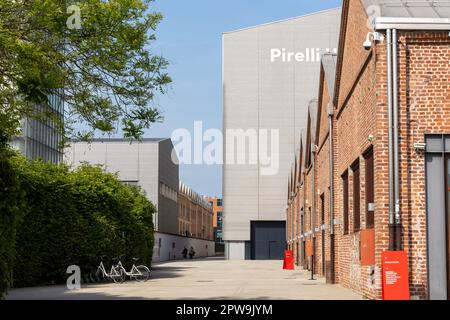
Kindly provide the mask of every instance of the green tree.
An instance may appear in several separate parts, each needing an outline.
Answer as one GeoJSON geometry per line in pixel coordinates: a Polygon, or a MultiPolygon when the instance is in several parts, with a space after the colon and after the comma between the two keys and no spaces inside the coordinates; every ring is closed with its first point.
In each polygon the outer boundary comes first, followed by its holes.
{"type": "Polygon", "coordinates": [[[140,138],[144,129],[162,118],[154,99],[156,95],[165,93],[171,80],[166,71],[168,63],[161,55],[150,53],[150,47],[155,39],[155,31],[162,18],[161,12],[149,12],[152,0],[85,0],[74,2],[75,8],[68,0],[0,0],[0,127],[10,135],[16,134],[19,126],[19,120],[25,116],[39,118],[53,116],[49,109],[36,109],[36,105],[49,106],[49,96],[54,95],[65,101],[64,126],[57,118],[51,119],[58,123],[65,136],[84,138],[90,137],[96,131],[111,133],[121,128],[125,137],[140,138]]]}

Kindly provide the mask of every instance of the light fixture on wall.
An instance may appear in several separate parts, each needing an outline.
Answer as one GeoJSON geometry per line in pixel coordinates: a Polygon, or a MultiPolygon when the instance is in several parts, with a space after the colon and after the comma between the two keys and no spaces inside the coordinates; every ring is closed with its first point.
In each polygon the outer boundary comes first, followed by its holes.
{"type": "Polygon", "coordinates": [[[378,32],[369,32],[366,37],[366,39],[363,45],[366,50],[370,50],[371,46],[372,48],[373,41],[384,41],[384,35],[378,32]]]}
{"type": "Polygon", "coordinates": [[[414,143],[414,149],[417,151],[425,151],[426,147],[426,144],[424,143],[414,143]]]}

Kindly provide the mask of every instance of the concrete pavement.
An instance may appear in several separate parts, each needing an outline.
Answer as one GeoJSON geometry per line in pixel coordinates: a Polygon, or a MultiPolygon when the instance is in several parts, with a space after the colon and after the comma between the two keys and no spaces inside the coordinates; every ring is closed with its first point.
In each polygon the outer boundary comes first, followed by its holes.
{"type": "Polygon", "coordinates": [[[201,259],[160,263],[153,266],[151,274],[151,280],[145,283],[130,281],[120,284],[111,283],[95,285],[84,285],[80,290],[72,291],[67,290],[66,286],[55,286],[12,289],[6,299],[153,299],[216,299],[220,300],[235,299],[303,299],[320,300],[335,299],[344,300],[363,299],[360,295],[339,285],[327,285],[324,278],[317,278],[317,280],[309,280],[309,272],[302,270],[282,270],[282,261],[229,261],[218,258],[201,259]]]}

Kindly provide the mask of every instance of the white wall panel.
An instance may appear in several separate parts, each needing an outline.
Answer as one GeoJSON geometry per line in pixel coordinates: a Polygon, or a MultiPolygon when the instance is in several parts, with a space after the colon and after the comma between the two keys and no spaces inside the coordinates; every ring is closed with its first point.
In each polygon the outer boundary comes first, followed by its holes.
{"type": "MultiPolygon", "coordinates": [[[[261,175],[260,165],[226,164],[223,169],[224,239],[228,241],[243,241],[250,240],[250,220],[285,220],[285,213],[287,185],[291,165],[300,143],[300,130],[306,126],[307,107],[310,100],[317,97],[318,93],[320,62],[316,56],[308,62],[283,62],[279,59],[272,62],[270,54],[272,48],[284,49],[288,52],[301,52],[306,54],[307,50],[319,48],[322,53],[337,48],[340,19],[340,8],[227,33],[223,34],[223,98],[224,132],[229,128],[256,129],[278,129],[280,138],[279,149],[279,172],[272,176],[261,175]]],[[[233,242],[231,249],[243,250],[236,255],[244,255],[244,246],[240,247],[237,243],[244,242],[233,242]]],[[[224,155],[229,152],[225,143],[224,155]]]]}

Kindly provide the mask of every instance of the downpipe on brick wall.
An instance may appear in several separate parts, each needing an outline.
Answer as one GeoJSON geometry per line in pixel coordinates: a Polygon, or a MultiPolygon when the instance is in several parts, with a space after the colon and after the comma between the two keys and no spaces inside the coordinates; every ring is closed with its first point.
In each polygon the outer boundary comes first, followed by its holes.
{"type": "Polygon", "coordinates": [[[330,205],[329,203],[330,235],[330,282],[334,284],[335,282],[334,265],[335,261],[334,242],[334,178],[334,161],[333,154],[334,150],[333,137],[333,105],[330,103],[328,107],[329,144],[329,178],[330,190],[329,197],[330,205]]]}
{"type": "Polygon", "coordinates": [[[397,251],[402,249],[402,243],[401,239],[402,233],[400,203],[399,180],[400,171],[399,170],[399,145],[398,124],[399,120],[398,115],[399,111],[398,106],[398,42],[396,29],[387,29],[387,70],[388,110],[388,135],[389,143],[388,147],[389,151],[389,250],[397,251]]]}
{"type": "Polygon", "coordinates": [[[303,245],[301,253],[303,268],[306,269],[306,258],[304,252],[305,254],[306,247],[305,249],[306,244],[305,227],[305,222],[306,202],[306,173],[304,169],[303,171],[303,206],[302,219],[301,226],[302,230],[301,234],[303,235],[302,241],[302,245],[303,245]]]}
{"type": "Polygon", "coordinates": [[[315,280],[314,277],[315,262],[316,254],[316,234],[315,236],[316,228],[316,206],[315,183],[315,166],[316,146],[313,142],[311,145],[312,159],[312,177],[311,181],[312,199],[311,209],[312,221],[312,245],[311,268],[311,276],[310,280],[315,280]]]}

